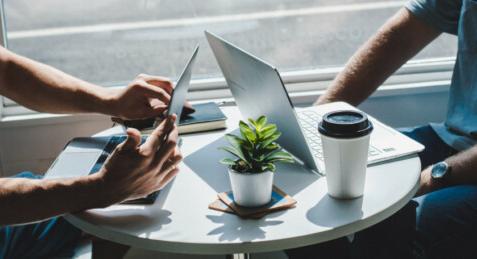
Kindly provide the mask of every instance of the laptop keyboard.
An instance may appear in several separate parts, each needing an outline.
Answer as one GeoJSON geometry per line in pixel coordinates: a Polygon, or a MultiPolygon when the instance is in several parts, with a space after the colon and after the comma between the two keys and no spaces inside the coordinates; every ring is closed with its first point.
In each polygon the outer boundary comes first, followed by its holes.
{"type": "MultiPolygon", "coordinates": [[[[310,145],[311,150],[314,156],[323,161],[323,153],[322,149],[321,138],[318,132],[318,124],[321,120],[322,116],[313,111],[307,110],[298,112],[297,113],[298,117],[303,130],[308,141],[310,145]]],[[[368,158],[370,158],[378,155],[382,152],[380,150],[372,146],[369,147],[368,158]]]]}

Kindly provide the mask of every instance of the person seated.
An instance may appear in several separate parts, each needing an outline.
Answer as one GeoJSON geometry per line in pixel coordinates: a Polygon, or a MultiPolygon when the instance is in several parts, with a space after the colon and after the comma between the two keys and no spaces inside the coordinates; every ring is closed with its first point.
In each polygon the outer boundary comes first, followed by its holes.
{"type": "MultiPolygon", "coordinates": [[[[324,95],[317,100],[317,105],[335,101],[345,101],[355,105],[359,104],[372,94],[389,76],[442,33],[450,33],[458,36],[458,50],[450,90],[447,118],[444,123],[434,123],[402,130],[403,133],[423,144],[426,149],[419,154],[422,166],[419,189],[414,199],[400,211],[388,219],[366,230],[357,233],[352,244],[344,238],[324,244],[286,251],[290,258],[458,258],[477,258],[477,176],[477,108],[477,2],[472,0],[413,0],[408,3],[383,25],[349,60],[343,71],[339,73],[324,95]],[[444,174],[441,178],[431,175],[433,169],[444,174]]],[[[446,105],[441,103],[423,103],[420,105],[446,105]]]]}
{"type": "MultiPolygon", "coordinates": [[[[102,208],[129,199],[143,197],[164,187],[179,172],[177,166],[183,157],[176,146],[178,131],[174,123],[177,118],[173,115],[162,121],[142,145],[140,132],[134,129],[127,129],[127,139],[116,148],[99,172],[86,176],[67,179],[43,180],[40,176],[29,173],[22,173],[16,177],[0,178],[0,258],[49,258],[53,256],[69,256],[82,232],[61,218],[61,214],[78,212],[93,208],[102,208]],[[168,135],[164,143],[160,142],[168,135]]],[[[28,108],[38,111],[52,113],[100,113],[125,119],[143,119],[162,115],[168,104],[173,85],[167,78],[142,74],[138,76],[124,89],[108,89],[81,80],[48,66],[21,56],[0,47],[0,94],[11,99],[28,108]]],[[[189,105],[187,112],[192,111],[189,105]]]]}

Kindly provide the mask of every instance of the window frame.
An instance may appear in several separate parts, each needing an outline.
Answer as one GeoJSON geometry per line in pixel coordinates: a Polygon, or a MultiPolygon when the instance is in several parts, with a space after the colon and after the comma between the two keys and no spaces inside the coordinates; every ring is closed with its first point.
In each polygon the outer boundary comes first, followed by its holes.
{"type": "MultiPolygon", "coordinates": [[[[7,48],[6,27],[5,17],[4,6],[4,0],[0,0],[0,43],[3,47],[7,48]]],[[[3,95],[0,99],[0,120],[3,119],[5,110],[4,103],[4,98],[3,95]]]]}
{"type": "MultiPolygon", "coordinates": [[[[420,93],[427,91],[444,90],[449,86],[455,61],[455,57],[445,57],[443,58],[436,58],[416,60],[412,60],[407,63],[391,76],[376,92],[377,95],[390,91],[394,93],[407,94],[415,93],[416,89],[420,93]]],[[[316,98],[325,91],[327,86],[344,67],[330,67],[324,68],[291,71],[281,73],[282,78],[288,91],[293,101],[296,101],[304,103],[309,102],[316,98]]],[[[215,77],[217,78],[199,79],[195,79],[191,80],[190,101],[197,101],[212,100],[219,101],[234,101],[223,77],[215,77]]],[[[59,116],[39,113],[18,105],[2,96],[0,99],[0,123],[17,119],[27,120],[33,117],[44,118],[59,116]]],[[[0,44],[6,48],[8,40],[5,17],[4,0],[0,0],[0,44]]],[[[124,87],[124,85],[113,86],[116,87],[124,87]]]]}

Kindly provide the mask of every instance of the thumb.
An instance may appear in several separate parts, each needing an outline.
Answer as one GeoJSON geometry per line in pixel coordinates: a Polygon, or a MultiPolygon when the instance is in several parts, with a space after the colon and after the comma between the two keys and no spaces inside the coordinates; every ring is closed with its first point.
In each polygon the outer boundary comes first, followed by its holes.
{"type": "Polygon", "coordinates": [[[195,109],[187,100],[184,105],[183,112],[186,116],[187,115],[191,114],[195,112],[195,109]]]}
{"type": "Polygon", "coordinates": [[[152,112],[151,116],[148,117],[159,117],[163,115],[165,110],[167,110],[167,105],[158,105],[154,107],[152,107],[152,112]]]}
{"type": "Polygon", "coordinates": [[[123,143],[123,148],[127,150],[136,149],[139,145],[141,142],[141,136],[140,132],[136,129],[132,128],[128,128],[126,134],[127,132],[127,138],[123,143]]]}

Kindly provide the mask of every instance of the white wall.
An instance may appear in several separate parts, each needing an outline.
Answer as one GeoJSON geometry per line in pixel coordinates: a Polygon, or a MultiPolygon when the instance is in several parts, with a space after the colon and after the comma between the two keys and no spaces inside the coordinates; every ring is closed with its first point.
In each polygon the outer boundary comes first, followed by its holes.
{"type": "MultiPolygon", "coordinates": [[[[1,123],[0,128],[0,163],[3,176],[10,175],[27,170],[39,173],[43,173],[68,141],[76,136],[87,136],[112,126],[111,121],[106,117],[94,115],[95,116],[80,116],[66,120],[59,118],[55,120],[50,120],[46,123],[40,122],[32,126],[24,123],[1,123]]],[[[433,121],[442,121],[445,116],[448,92],[444,90],[427,93],[374,96],[359,107],[386,123],[394,127],[399,127],[424,124],[433,121]]]]}
{"type": "Polygon", "coordinates": [[[97,132],[109,127],[113,124],[106,116],[81,116],[76,120],[67,120],[60,123],[61,119],[51,121],[47,123],[35,123],[35,125],[26,125],[23,123],[5,123],[0,126],[0,158],[1,172],[3,176],[12,175],[22,171],[31,171],[37,173],[43,173],[46,171],[53,160],[69,140],[78,136],[89,136],[97,132]]]}
{"type": "Polygon", "coordinates": [[[448,98],[448,90],[429,93],[405,94],[386,96],[380,96],[371,98],[359,106],[359,108],[374,116],[383,122],[395,128],[420,125],[429,123],[430,122],[440,122],[445,120],[447,110],[448,98]]]}

